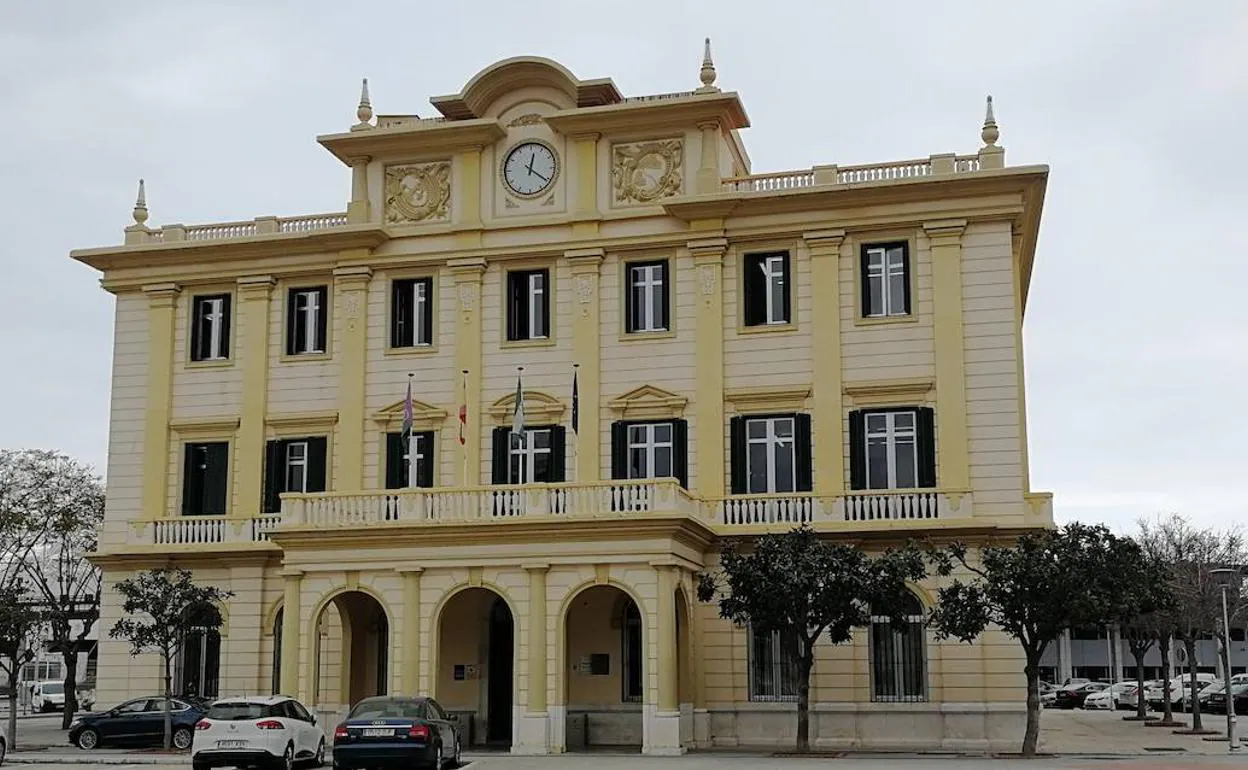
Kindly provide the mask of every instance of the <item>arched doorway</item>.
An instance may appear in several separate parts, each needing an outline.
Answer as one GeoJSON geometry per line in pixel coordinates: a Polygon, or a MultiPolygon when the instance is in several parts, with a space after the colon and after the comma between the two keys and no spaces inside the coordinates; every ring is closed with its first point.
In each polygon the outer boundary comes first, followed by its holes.
{"type": "Polygon", "coordinates": [[[438,649],[434,688],[435,696],[445,709],[457,715],[468,745],[486,744],[500,748],[509,748],[512,742],[515,671],[515,632],[513,615],[507,601],[497,593],[487,588],[473,587],[461,591],[449,598],[439,614],[437,629],[438,649]]]}
{"type": "Polygon", "coordinates": [[[617,586],[594,585],[574,596],[568,607],[564,625],[566,729],[566,747],[570,751],[598,748],[627,748],[640,750],[643,740],[642,707],[645,697],[647,659],[643,615],[635,600],[617,586]]]}
{"type": "Polygon", "coordinates": [[[176,665],[174,680],[174,694],[205,699],[213,699],[219,696],[222,638],[219,630],[198,627],[194,627],[186,634],[176,665]]]}
{"type": "Polygon", "coordinates": [[[361,591],[347,591],[335,596],[321,611],[315,623],[313,699],[318,709],[325,710],[345,709],[366,697],[387,694],[389,687],[389,620],[385,611],[376,598],[361,591]]]}

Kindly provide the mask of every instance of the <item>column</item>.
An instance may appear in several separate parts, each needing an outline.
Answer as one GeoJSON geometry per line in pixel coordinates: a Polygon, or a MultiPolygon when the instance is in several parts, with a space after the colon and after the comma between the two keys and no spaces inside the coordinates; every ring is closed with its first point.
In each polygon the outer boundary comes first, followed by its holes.
{"type": "Polygon", "coordinates": [[[694,600],[689,605],[691,652],[694,693],[694,745],[700,748],[711,747],[710,715],[707,707],[706,686],[707,671],[704,659],[700,653],[706,649],[704,640],[705,620],[701,603],[694,600]]]}
{"type": "Polygon", "coordinates": [[[961,262],[962,256],[962,237],[966,224],[966,220],[944,220],[924,223],[923,227],[929,238],[932,253],[936,387],[936,427],[938,434],[938,486],[950,490],[968,490],[970,486],[966,395],[961,262]]]}
{"type": "Polygon", "coordinates": [[[605,252],[598,248],[568,251],[564,254],[570,263],[575,287],[575,297],[573,331],[573,361],[578,365],[578,385],[580,406],[579,435],[571,437],[575,442],[573,481],[584,482],[598,481],[601,477],[600,448],[600,321],[599,296],[600,268],[605,252]]]}
{"type": "Polygon", "coordinates": [[[302,570],[288,569],[282,572],[284,580],[284,591],[280,683],[282,693],[292,697],[296,697],[305,702],[307,693],[300,691],[302,610],[301,606],[302,570]]]}
{"type": "Polygon", "coordinates": [[[175,314],[177,298],[180,288],[172,282],[142,287],[149,300],[148,328],[149,338],[147,360],[145,427],[143,454],[143,485],[141,518],[156,519],[165,517],[167,498],[167,474],[169,463],[169,425],[172,407],[172,380],[175,314]]]}
{"type": "Polygon", "coordinates": [[[1058,681],[1054,684],[1060,684],[1065,682],[1073,677],[1073,664],[1071,642],[1071,637],[1069,629],[1064,629],[1058,639],[1058,681]]]}
{"type": "Polygon", "coordinates": [[[482,385],[482,351],[481,347],[482,329],[480,305],[482,282],[486,267],[486,260],[479,258],[449,260],[448,264],[455,283],[460,322],[455,327],[455,368],[458,373],[467,370],[467,410],[465,430],[466,440],[464,448],[466,462],[457,463],[455,476],[458,486],[474,486],[480,483],[482,427],[480,394],[482,385]]]}
{"type": "Polygon", "coordinates": [[[238,326],[236,350],[242,370],[243,400],[241,418],[234,450],[235,504],[230,510],[233,517],[246,518],[261,514],[262,498],[269,341],[268,334],[271,294],[276,280],[268,275],[239,278],[237,286],[238,304],[238,326]]]}
{"type": "Polygon", "coordinates": [[[676,582],[675,567],[668,565],[655,565],[657,582],[656,620],[654,625],[657,641],[656,669],[657,677],[657,695],[646,741],[646,754],[680,754],[684,752],[680,737],[675,590],[676,582]]]}
{"type": "Polygon", "coordinates": [[[722,283],[723,259],[727,244],[726,238],[719,237],[692,241],[688,245],[693,257],[697,278],[697,303],[695,319],[695,363],[696,387],[694,415],[697,445],[696,470],[697,476],[696,493],[705,498],[721,497],[724,492],[725,430],[723,396],[723,366],[724,328],[722,283]]]}
{"type": "MultiPolygon", "coordinates": [[[[334,313],[339,316],[340,339],[336,356],[340,362],[338,422],[333,450],[336,469],[327,490],[358,491],[363,489],[363,472],[367,335],[367,294],[373,271],[367,266],[340,267],[334,270],[334,313]]],[[[361,249],[340,253],[340,260],[368,258],[369,250],[361,249]]]]}
{"type": "Polygon", "coordinates": [[[529,598],[528,617],[527,701],[516,732],[517,741],[512,753],[523,754],[548,754],[550,750],[550,725],[552,717],[548,709],[547,580],[549,563],[523,564],[529,579],[528,594],[529,598]]]}
{"type": "Polygon", "coordinates": [[[571,135],[576,173],[575,186],[576,194],[572,207],[573,217],[573,237],[578,238],[595,236],[598,231],[598,221],[601,215],[598,209],[598,163],[597,154],[599,134],[593,133],[571,135]]]}
{"type": "Polygon", "coordinates": [[[482,146],[472,146],[463,149],[455,156],[459,175],[453,175],[452,186],[452,217],[457,231],[455,244],[460,248],[473,248],[481,246],[482,212],[482,146]]]}
{"type": "Polygon", "coordinates": [[[399,641],[401,648],[401,655],[396,657],[401,661],[400,684],[402,693],[413,694],[421,692],[420,682],[421,648],[421,578],[423,567],[397,569],[403,579],[404,608],[402,632],[399,641]]]}
{"type": "Polygon", "coordinates": [[[815,463],[814,486],[816,494],[822,497],[834,497],[844,494],[844,465],[841,339],[841,318],[839,278],[840,256],[845,234],[844,230],[823,230],[803,234],[811,254],[811,282],[825,300],[813,303],[812,311],[813,411],[813,454],[815,463]]]}
{"type": "Polygon", "coordinates": [[[696,175],[695,188],[695,193],[716,193],[720,191],[721,182],[718,157],[720,128],[718,122],[710,121],[698,124],[701,134],[701,143],[700,164],[696,175]]]}
{"type": "Polygon", "coordinates": [[[366,156],[351,159],[352,179],[352,186],[351,199],[348,205],[347,214],[347,221],[351,224],[364,224],[370,220],[370,206],[368,188],[368,164],[370,159],[366,156]]]}

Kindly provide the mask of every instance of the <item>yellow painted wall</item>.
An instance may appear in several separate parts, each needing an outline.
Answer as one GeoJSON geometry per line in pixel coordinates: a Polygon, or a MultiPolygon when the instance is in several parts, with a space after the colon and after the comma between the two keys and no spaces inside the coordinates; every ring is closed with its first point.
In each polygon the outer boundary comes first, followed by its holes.
{"type": "Polygon", "coordinates": [[[140,292],[129,292],[116,295],[114,318],[114,344],[112,368],[105,519],[100,533],[99,544],[101,549],[124,544],[129,528],[126,522],[139,517],[142,505],[143,477],[143,445],[144,441],[149,333],[148,316],[148,299],[140,292]]]}

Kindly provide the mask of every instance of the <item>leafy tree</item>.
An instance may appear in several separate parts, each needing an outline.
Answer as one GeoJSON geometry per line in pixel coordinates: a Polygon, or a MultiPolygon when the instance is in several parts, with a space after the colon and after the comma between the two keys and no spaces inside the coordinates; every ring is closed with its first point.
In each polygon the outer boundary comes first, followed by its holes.
{"type": "Polygon", "coordinates": [[[1248,559],[1248,552],[1242,532],[1237,529],[1222,531],[1195,528],[1181,515],[1173,515],[1151,521],[1140,521],[1138,539],[1142,548],[1156,561],[1169,567],[1170,584],[1175,600],[1165,619],[1183,645],[1187,660],[1192,718],[1191,733],[1204,732],[1197,692],[1197,641],[1202,635],[1215,633],[1221,624],[1221,591],[1212,574],[1213,569],[1243,565],[1248,559]]]}
{"type": "Polygon", "coordinates": [[[23,666],[35,659],[42,629],[42,619],[21,579],[13,579],[0,586],[0,668],[6,676],[8,691],[8,721],[7,732],[11,748],[17,746],[17,717],[18,679],[23,666]]]}
{"type": "Polygon", "coordinates": [[[746,554],[729,542],[720,552],[720,574],[703,573],[699,576],[698,597],[701,602],[717,602],[720,617],[761,632],[792,634],[798,641],[798,710],[797,751],[809,751],[809,695],[815,643],[823,634],[832,645],[851,641],[853,629],[869,626],[872,615],[886,615],[899,622],[910,597],[907,581],[919,581],[926,576],[925,558],[917,549],[889,550],[874,558],[855,546],[828,542],[804,525],[789,532],[760,536],[746,554]]]}
{"type": "Polygon", "coordinates": [[[119,620],[109,632],[110,637],[124,639],[130,642],[133,657],[149,651],[160,655],[163,663],[164,689],[164,749],[169,750],[172,739],[171,710],[172,661],[181,651],[190,632],[195,629],[219,629],[223,622],[219,603],[233,595],[214,586],[202,586],[194,583],[191,571],[175,568],[161,568],[139,573],[116,584],[115,589],[123,598],[123,611],[126,616],[119,620]]]}
{"type": "Polygon", "coordinates": [[[1021,752],[1027,757],[1036,754],[1040,724],[1039,680],[1041,659],[1046,649],[1066,628],[1094,626],[1122,613],[1125,585],[1142,556],[1135,542],[1115,536],[1104,527],[1074,523],[1055,529],[1024,533],[1012,547],[986,546],[973,558],[966,544],[956,544],[936,554],[938,574],[947,577],[958,571],[969,574],[969,579],[957,578],[939,590],[939,600],[930,621],[939,637],[972,642],[991,625],[1020,642],[1024,652],[1027,693],[1027,721],[1021,752]]]}
{"type": "Polygon", "coordinates": [[[55,452],[40,450],[0,450],[0,584],[7,585],[20,573],[29,554],[39,541],[47,518],[55,514],[60,503],[75,496],[77,479],[64,472],[69,458],[55,452]]]}
{"type": "Polygon", "coordinates": [[[1118,624],[1136,662],[1137,708],[1136,719],[1147,719],[1147,707],[1144,691],[1144,659],[1147,653],[1157,642],[1161,613],[1170,612],[1174,609],[1176,600],[1172,588],[1168,566],[1152,556],[1140,546],[1131,556],[1120,561],[1119,565],[1122,588],[1117,605],[1105,619],[1118,624]]]}

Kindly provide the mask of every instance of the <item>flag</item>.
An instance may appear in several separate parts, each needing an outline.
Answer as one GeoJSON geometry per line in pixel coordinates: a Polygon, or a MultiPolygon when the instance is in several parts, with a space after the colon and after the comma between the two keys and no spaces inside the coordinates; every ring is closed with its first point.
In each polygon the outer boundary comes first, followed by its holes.
{"type": "Polygon", "coordinates": [[[413,424],[413,407],[411,377],[409,374],[406,396],[404,404],[403,419],[401,433],[403,440],[406,442],[411,435],[413,424]]]}
{"type": "Polygon", "coordinates": [[[467,370],[463,370],[463,391],[462,398],[458,413],[459,425],[459,442],[463,447],[466,442],[467,401],[467,370]]]}
{"type": "Polygon", "coordinates": [[[520,437],[523,442],[524,436],[524,398],[521,379],[521,375],[518,373],[512,429],[512,434],[520,437]]]}
{"type": "Polygon", "coordinates": [[[571,415],[571,426],[574,433],[579,435],[579,395],[577,370],[574,365],[574,376],[572,388],[571,415]]]}

